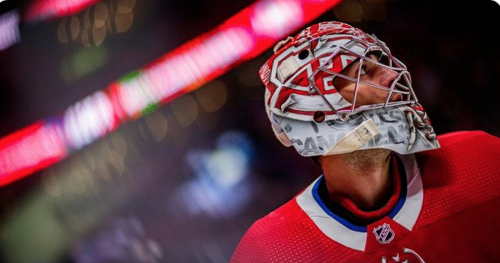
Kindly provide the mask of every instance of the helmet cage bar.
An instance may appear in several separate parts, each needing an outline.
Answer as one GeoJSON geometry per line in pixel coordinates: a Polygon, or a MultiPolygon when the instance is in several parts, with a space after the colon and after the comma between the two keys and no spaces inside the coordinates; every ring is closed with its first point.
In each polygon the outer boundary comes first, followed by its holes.
{"type": "MultiPolygon", "coordinates": [[[[372,34],[372,37],[375,39],[377,43],[380,43],[380,45],[379,45],[385,53],[389,56],[390,60],[394,61],[394,62],[398,67],[402,67],[402,66],[402,62],[395,58],[388,49],[384,42],[378,39],[375,35],[376,34],[372,34]]],[[[418,103],[418,99],[413,89],[410,89],[411,92],[415,101],[415,103],[418,103]]],[[[411,86],[411,77],[408,73],[408,77],[405,76],[404,78],[407,83],[411,86]]],[[[403,66],[405,69],[406,67],[407,66],[403,66]]]]}
{"type": "MultiPolygon", "coordinates": [[[[389,101],[391,97],[393,92],[399,93],[404,95],[408,95],[407,99],[405,100],[410,101],[412,93],[396,90],[395,91],[395,87],[402,77],[407,81],[408,78],[405,77],[409,77],[411,81],[411,78],[408,71],[405,71],[398,75],[394,81],[392,82],[390,90],[385,102],[384,107],[386,107],[389,103],[389,101]]],[[[411,86],[410,84],[410,88],[409,88],[403,85],[401,85],[402,87],[410,89],[412,92],[411,86]]]]}
{"type": "MultiPolygon", "coordinates": [[[[359,81],[356,81],[355,84],[354,94],[353,101],[351,107],[351,111],[354,111],[356,103],[358,87],[359,81]]],[[[360,58],[359,64],[357,72],[357,80],[359,80],[361,75],[362,68],[364,60],[363,58],[360,58]]],[[[332,80],[332,87],[333,85],[333,78],[332,80]]]]}
{"type": "MultiPolygon", "coordinates": [[[[357,80],[357,78],[353,78],[343,74],[334,72],[327,69],[320,69],[320,71],[326,72],[336,76],[337,77],[341,77],[345,79],[354,82],[358,81],[357,80]]],[[[386,91],[390,91],[391,89],[390,88],[364,81],[359,81],[359,83],[370,86],[374,88],[380,89],[386,91]]],[[[412,94],[408,91],[396,90],[394,90],[394,92],[403,94],[407,95],[412,94]]],[[[407,87],[401,84],[397,85],[398,84],[394,82],[394,86],[396,86],[400,87],[404,89],[408,89],[409,91],[409,87],[407,87]]],[[[396,79],[400,78],[401,74],[402,75],[409,72],[402,72],[396,79]]],[[[314,79],[310,76],[309,81],[311,81],[314,79]]]]}
{"type": "Polygon", "coordinates": [[[357,113],[362,111],[388,107],[389,106],[397,106],[410,104],[418,101],[411,85],[411,76],[405,65],[392,55],[384,43],[374,36],[373,36],[377,43],[373,44],[355,37],[350,42],[340,47],[327,57],[327,58],[308,78],[310,86],[310,91],[315,91],[319,94],[334,113],[338,114],[357,113]],[[340,77],[355,83],[354,96],[350,110],[336,110],[335,108],[315,84],[314,76],[320,71],[328,73],[336,77],[340,77]],[[392,81],[390,88],[373,83],[360,80],[361,74],[361,70],[365,61],[368,61],[376,65],[393,71],[398,72],[398,76],[392,81]],[[359,64],[356,78],[351,77],[344,74],[331,71],[325,67],[334,57],[338,55],[342,50],[353,55],[359,57],[359,64]],[[360,83],[364,85],[386,91],[389,91],[384,103],[356,106],[357,92],[360,83]],[[365,55],[373,50],[372,46],[382,48],[383,54],[387,56],[389,65],[384,64],[365,55]],[[361,56],[345,47],[354,42],[357,42],[367,47],[361,56]],[[390,102],[390,98],[394,93],[398,93],[402,95],[402,100],[398,101],[390,102]],[[403,86],[401,82],[401,78],[405,82],[403,86]],[[395,66],[391,66],[393,62],[395,66]]]}
{"type": "MultiPolygon", "coordinates": [[[[317,70],[313,72],[309,78],[308,79],[310,84],[309,87],[309,93],[313,93],[314,89],[320,95],[327,105],[331,108],[333,112],[337,114],[338,111],[335,108],[324,95],[315,84],[314,77],[319,71],[319,70],[323,70],[324,72],[323,67],[330,61],[339,53],[341,49],[337,49],[337,50],[330,55],[329,55],[327,59],[321,63],[317,70]]],[[[329,72],[329,69],[325,71],[329,72]]],[[[312,41],[308,42],[311,43],[312,41]]],[[[335,75],[335,72],[331,72],[334,73],[335,75]]]]}

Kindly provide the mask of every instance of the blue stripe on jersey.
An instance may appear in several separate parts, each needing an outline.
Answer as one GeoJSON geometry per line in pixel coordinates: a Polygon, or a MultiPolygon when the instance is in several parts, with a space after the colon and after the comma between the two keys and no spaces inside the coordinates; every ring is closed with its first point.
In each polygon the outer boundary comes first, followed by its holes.
{"type": "MultiPolygon", "coordinates": [[[[329,210],[320,197],[319,192],[319,187],[320,183],[324,180],[323,174],[317,181],[314,186],[312,190],[312,194],[314,198],[319,205],[327,214],[346,227],[351,230],[359,232],[366,232],[368,227],[354,224],[348,221],[342,217],[336,214],[329,210]]],[[[405,167],[399,157],[395,156],[397,161],[397,165],[399,173],[401,185],[401,190],[399,199],[394,208],[389,212],[388,216],[392,219],[396,216],[403,206],[406,200],[407,192],[407,181],[405,167]]]]}
{"type": "Polygon", "coordinates": [[[330,216],[343,225],[351,230],[359,232],[364,232],[368,231],[366,226],[362,226],[356,225],[337,215],[330,211],[321,199],[319,195],[319,191],[318,189],[320,184],[323,179],[324,181],[324,176],[322,175],[317,181],[312,190],[312,193],[314,198],[321,208],[330,216]]]}

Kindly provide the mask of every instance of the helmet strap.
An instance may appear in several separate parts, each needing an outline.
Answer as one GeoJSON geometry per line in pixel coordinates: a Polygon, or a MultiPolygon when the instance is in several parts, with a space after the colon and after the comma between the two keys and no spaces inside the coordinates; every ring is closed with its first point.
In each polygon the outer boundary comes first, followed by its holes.
{"type": "Polygon", "coordinates": [[[346,135],[337,143],[331,147],[325,155],[339,154],[352,152],[358,149],[375,136],[381,132],[377,127],[372,119],[367,119],[346,135]]]}

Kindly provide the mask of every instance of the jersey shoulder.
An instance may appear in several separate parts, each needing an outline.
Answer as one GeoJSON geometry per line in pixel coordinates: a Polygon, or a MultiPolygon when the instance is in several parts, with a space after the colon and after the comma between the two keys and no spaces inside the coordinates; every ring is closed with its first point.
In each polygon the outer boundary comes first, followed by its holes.
{"type": "Polygon", "coordinates": [[[459,131],[457,132],[453,132],[441,135],[438,136],[438,140],[443,147],[458,146],[455,144],[465,143],[465,146],[471,146],[477,143],[480,143],[474,148],[481,149],[485,147],[490,148],[495,148],[495,145],[497,150],[500,145],[500,138],[487,133],[483,131],[459,131]]]}
{"type": "Polygon", "coordinates": [[[231,263],[253,262],[278,262],[282,263],[303,262],[326,262],[334,258],[347,258],[353,254],[352,249],[343,246],[324,235],[302,209],[298,204],[295,198],[253,224],[243,237],[233,255],[231,263]]]}
{"type": "Polygon", "coordinates": [[[500,138],[494,136],[482,131],[461,131],[439,135],[438,140],[441,146],[439,149],[417,153],[416,156],[420,166],[428,166],[429,164],[433,164],[433,159],[439,166],[443,166],[443,161],[453,164],[460,165],[459,161],[466,160],[465,164],[475,166],[471,161],[479,158],[487,160],[495,160],[496,158],[495,154],[500,153],[500,138]]]}
{"type": "Polygon", "coordinates": [[[305,224],[304,220],[305,220],[303,213],[294,198],[269,214],[255,222],[248,230],[243,237],[233,255],[231,261],[232,263],[251,262],[271,262],[274,256],[273,253],[282,254],[272,249],[280,246],[276,244],[284,243],[288,232],[302,231],[294,228],[300,228],[300,226],[305,224]]]}
{"type": "Polygon", "coordinates": [[[424,188],[424,201],[422,209],[427,216],[420,219],[418,225],[430,223],[481,204],[500,196],[500,163],[498,159],[500,152],[500,138],[481,131],[467,131],[463,132],[455,132],[437,136],[442,148],[416,154],[418,164],[424,188]]]}

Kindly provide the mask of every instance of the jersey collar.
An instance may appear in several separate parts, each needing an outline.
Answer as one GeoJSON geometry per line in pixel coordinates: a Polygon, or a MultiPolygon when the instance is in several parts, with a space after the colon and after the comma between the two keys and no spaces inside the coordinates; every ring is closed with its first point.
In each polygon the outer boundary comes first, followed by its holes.
{"type": "MultiPolygon", "coordinates": [[[[301,208],[311,219],[318,228],[326,235],[333,240],[353,249],[364,251],[365,248],[367,235],[366,226],[356,225],[346,220],[328,209],[328,207],[323,203],[319,197],[318,188],[323,176],[321,176],[316,180],[300,194],[297,196],[296,201],[301,208]]],[[[421,210],[423,199],[423,188],[417,163],[414,155],[398,155],[404,166],[400,173],[402,185],[400,197],[395,205],[388,214],[389,217],[411,231],[416,222],[421,210]]]]}

